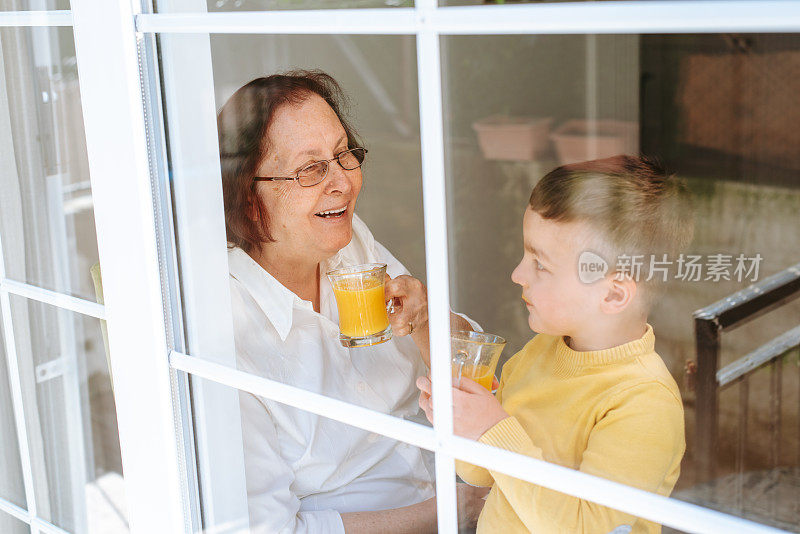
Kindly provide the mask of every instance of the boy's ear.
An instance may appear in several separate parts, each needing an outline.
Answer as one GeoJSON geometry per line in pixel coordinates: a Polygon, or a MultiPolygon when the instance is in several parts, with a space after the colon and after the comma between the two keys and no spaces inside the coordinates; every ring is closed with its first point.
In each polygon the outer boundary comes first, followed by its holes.
{"type": "Polygon", "coordinates": [[[607,286],[608,290],[600,304],[600,308],[603,313],[610,314],[620,313],[628,307],[635,297],[638,289],[636,281],[627,274],[621,275],[618,273],[610,275],[607,279],[608,283],[607,286]]]}

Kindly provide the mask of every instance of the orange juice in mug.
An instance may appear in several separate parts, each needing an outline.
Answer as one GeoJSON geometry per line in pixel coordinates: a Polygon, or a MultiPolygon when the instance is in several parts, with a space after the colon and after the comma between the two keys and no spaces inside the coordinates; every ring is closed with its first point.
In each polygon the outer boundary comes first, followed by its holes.
{"type": "Polygon", "coordinates": [[[451,335],[451,354],[452,376],[457,379],[464,377],[470,378],[488,390],[492,392],[494,374],[501,354],[506,342],[502,337],[488,333],[467,331],[453,331],[451,335]]]}
{"type": "MultiPolygon", "coordinates": [[[[389,326],[388,317],[386,311],[385,294],[383,285],[375,283],[370,288],[370,284],[363,284],[367,287],[349,287],[346,281],[333,289],[339,311],[340,332],[353,338],[368,336],[381,332],[389,326]]],[[[360,284],[350,284],[356,286],[360,284]]]]}
{"type": "Polygon", "coordinates": [[[457,377],[460,370],[460,376],[470,378],[491,392],[494,374],[490,366],[481,364],[464,363],[460,368],[454,365],[454,377],[457,377]]]}
{"type": "Polygon", "coordinates": [[[360,347],[374,345],[391,339],[392,333],[389,323],[385,291],[386,264],[366,264],[342,268],[326,273],[333,289],[339,314],[340,342],[346,347],[360,347]]]}

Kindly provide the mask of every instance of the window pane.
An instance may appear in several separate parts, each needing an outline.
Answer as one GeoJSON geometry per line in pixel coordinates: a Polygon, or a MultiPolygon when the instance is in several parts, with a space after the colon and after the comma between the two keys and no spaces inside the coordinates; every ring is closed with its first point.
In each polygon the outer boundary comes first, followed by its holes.
{"type": "MultiPolygon", "coordinates": [[[[240,355],[277,349],[286,355],[298,351],[309,333],[325,332],[314,358],[323,358],[314,364],[291,357],[286,365],[299,365],[298,369],[267,369],[262,362],[250,362],[269,377],[345,398],[369,393],[367,385],[351,364],[344,373],[356,373],[329,385],[348,388],[334,393],[300,368],[326,366],[325,357],[338,359],[349,353],[339,342],[338,312],[333,290],[325,272],[342,266],[368,262],[386,262],[392,278],[407,272],[424,281],[424,252],[414,37],[387,36],[314,36],[212,35],[207,79],[199,81],[196,73],[191,88],[206,82],[197,99],[187,100],[190,64],[186,60],[197,57],[198,36],[162,35],[160,41],[165,68],[166,102],[170,141],[171,161],[178,244],[188,327],[188,350],[195,355],[213,354],[199,340],[208,334],[197,325],[208,313],[194,314],[199,299],[210,299],[210,288],[221,285],[227,294],[229,284],[208,266],[211,253],[223,256],[224,276],[233,276],[234,323],[240,355]],[[228,197],[228,252],[221,238],[212,250],[208,232],[224,229],[223,198],[200,197],[198,191],[219,195],[220,174],[211,165],[219,165],[216,153],[212,159],[201,143],[209,143],[209,150],[219,151],[216,120],[213,109],[223,109],[218,118],[229,145],[237,138],[232,126],[257,117],[258,95],[242,97],[246,90],[236,91],[257,77],[305,68],[323,70],[334,78],[313,78],[317,74],[308,73],[309,83],[338,83],[343,93],[341,100],[342,118],[350,123],[355,136],[348,143],[343,125],[328,106],[332,121],[312,127],[331,127],[337,136],[295,162],[289,150],[308,130],[281,134],[283,158],[275,168],[249,169],[247,176],[229,172],[238,155],[229,152],[244,148],[225,146],[223,191],[228,197]],[[313,263],[314,278],[321,284],[318,312],[308,307],[309,293],[298,288],[274,265],[254,252],[256,239],[248,237],[244,208],[236,204],[235,178],[244,180],[246,193],[254,175],[289,176],[305,166],[363,144],[368,151],[362,167],[347,171],[334,161],[322,183],[307,188],[291,180],[258,182],[258,195],[286,192],[296,209],[285,217],[293,218],[291,223],[275,222],[276,230],[286,223],[299,229],[284,236],[289,248],[305,247],[323,234],[325,242],[301,257],[313,263]],[[271,341],[257,350],[253,344],[266,341],[259,337],[248,337],[246,322],[253,299],[261,299],[264,291],[281,295],[269,310],[256,309],[271,341]],[[334,218],[321,215],[348,205],[347,217],[354,217],[354,227],[341,232],[334,218]],[[275,51],[253,63],[253,57],[240,52],[255,49],[275,51]],[[201,156],[209,161],[201,176],[198,160],[201,156]],[[292,321],[293,305],[305,310],[292,321]]],[[[401,332],[391,342],[361,351],[358,364],[372,369],[376,353],[401,358],[396,371],[410,380],[402,405],[415,390],[412,378],[425,367],[413,342],[401,332]]],[[[266,254],[276,261],[289,252],[280,249],[266,254]]],[[[302,110],[314,122],[322,110],[302,110]]],[[[365,404],[381,406],[380,395],[365,404]]],[[[281,208],[274,207],[269,217],[279,217],[281,208]]],[[[316,142],[317,136],[304,137],[302,142],[316,142]]],[[[275,83],[263,78],[252,85],[275,83]]]]}
{"type": "Polygon", "coordinates": [[[30,529],[27,524],[12,516],[0,510],[0,528],[4,533],[13,534],[26,534],[30,533],[30,529]]]}
{"type": "Polygon", "coordinates": [[[74,47],[71,28],[37,28],[0,28],[0,45],[3,64],[0,71],[0,149],[3,159],[0,168],[0,223],[7,277],[46,288],[94,300],[95,294],[89,270],[98,258],[88,169],[74,47]]]}
{"type": "Polygon", "coordinates": [[[122,484],[121,464],[115,410],[109,374],[99,320],[18,297],[12,296],[12,311],[25,405],[38,511],[40,517],[70,532],[126,532],[128,528],[122,484]]]}
{"type": "MultiPolygon", "coordinates": [[[[4,337],[0,335],[0,384],[0,467],[0,498],[7,500],[22,508],[27,508],[26,502],[16,426],[10,384],[10,380],[5,349],[4,337]]],[[[4,334],[1,327],[0,334],[4,334]]]]}
{"type": "MultiPolygon", "coordinates": [[[[407,280],[419,301],[408,308],[422,314],[425,276],[415,38],[408,36],[368,36],[160,35],[171,162],[171,179],[188,353],[291,385],[400,418],[420,417],[415,380],[428,370],[415,340],[406,331],[417,316],[393,325],[393,338],[385,343],[349,349],[340,344],[339,309],[326,272],[339,267],[375,262],[388,264],[388,274],[395,278],[408,273],[420,282],[407,280]],[[299,100],[296,105],[277,108],[274,124],[295,125],[290,114],[299,113],[299,130],[274,132],[277,164],[237,171],[250,132],[236,133],[236,127],[264,117],[269,91],[255,88],[281,83],[277,79],[261,80],[233,95],[253,79],[299,69],[320,69],[335,78],[349,103],[340,110],[359,135],[348,143],[341,121],[322,98],[299,100]],[[237,204],[236,190],[248,195],[253,177],[290,177],[297,170],[362,144],[368,151],[361,169],[344,170],[333,160],[324,181],[307,188],[291,180],[258,182],[256,189],[277,243],[287,244],[260,256],[247,242],[270,244],[265,237],[246,233],[247,207],[237,204]],[[312,276],[298,286],[284,268],[296,251],[301,253],[294,273],[307,270],[312,276]],[[222,133],[223,177],[220,189],[218,128],[222,133]],[[261,56],[242,53],[254,49],[266,51],[261,56]],[[226,252],[224,239],[237,244],[226,252]],[[314,294],[317,282],[320,286],[317,307],[314,294]],[[211,49],[206,61],[199,52],[211,49]],[[228,341],[219,339],[230,328],[228,341]],[[344,217],[336,213],[347,206],[344,217]],[[227,212],[228,236],[224,235],[227,212]]],[[[270,402],[269,408],[241,420],[245,443],[266,430],[253,422],[275,419],[277,440],[296,440],[291,455],[305,450],[327,469],[346,461],[348,447],[361,450],[360,434],[341,431],[342,425],[293,416],[295,411],[270,402]]],[[[224,391],[199,394],[193,383],[195,411],[210,419],[197,431],[198,449],[220,447],[217,453],[232,461],[213,429],[219,411],[219,426],[233,423],[212,399],[217,394],[231,401],[224,391]]],[[[372,510],[381,502],[405,507],[421,489],[408,486],[391,501],[391,495],[370,496],[363,510],[372,510]]],[[[385,475],[399,485],[423,464],[419,456],[402,469],[391,456],[385,475]]],[[[325,491],[346,496],[349,503],[357,490],[345,479],[356,472],[332,479],[325,491]]],[[[205,460],[200,452],[200,480],[211,480],[219,463],[205,460]]],[[[355,455],[365,471],[377,466],[375,456],[355,455]]],[[[385,294],[372,298],[376,316],[385,309],[385,294]]],[[[315,478],[305,478],[297,484],[309,488],[320,482],[315,478]]],[[[303,506],[316,507],[314,496],[304,497],[303,506]]],[[[222,474],[235,478],[235,465],[222,474]]],[[[311,84],[321,76],[307,75],[311,84]]],[[[376,334],[384,325],[364,334],[376,334]]],[[[207,489],[202,498],[213,497],[207,489]]]]}
{"type": "MultiPolygon", "coordinates": [[[[796,528],[797,441],[799,428],[797,350],[780,351],[739,382],[713,385],[717,372],[798,325],[800,303],[792,301],[753,321],[723,333],[718,361],[708,358],[708,343],[696,344],[694,312],[779,272],[791,278],[799,260],[800,160],[797,156],[797,78],[789,74],[800,57],[800,39],[794,35],[536,35],[442,38],[452,307],[470,314],[487,330],[508,340],[496,374],[505,373],[504,362],[516,354],[502,400],[547,459],[782,528],[796,528]],[[647,427],[667,431],[664,417],[673,417],[674,445],[667,451],[674,487],[658,487],[613,465],[614,455],[603,448],[589,466],[587,447],[603,442],[597,431],[612,400],[602,394],[582,396],[610,370],[604,354],[585,355],[589,348],[608,348],[638,340],[645,323],[611,315],[600,290],[615,271],[635,275],[623,255],[640,254],[639,300],[655,335],[655,356],[629,355],[649,364],[662,389],[629,401],[634,408],[669,392],[675,399],[658,424],[646,417],[631,429],[635,433],[647,427]],[[687,183],[688,196],[665,189],[683,198],[666,211],[667,191],[637,202],[598,178],[579,178],[575,169],[543,178],[559,165],[624,154],[652,157],[687,183]],[[690,201],[695,207],[693,239],[682,257],[673,251],[687,235],[681,214],[690,201]],[[636,335],[606,337],[613,326],[636,323],[636,335]],[[711,390],[703,389],[695,364],[711,370],[711,390]],[[539,182],[535,210],[523,219],[533,187],[539,182]],[[689,273],[684,262],[696,255],[701,274],[689,273]],[[603,360],[591,373],[584,367],[594,357],[603,360]],[[655,282],[645,283],[649,274],[661,281],[661,297],[655,282]],[[523,252],[523,227],[528,245],[538,252],[523,252]],[[634,217],[629,210],[638,202],[641,211],[634,217]],[[523,386],[524,368],[532,373],[523,386]],[[558,422],[570,420],[569,431],[558,422]],[[686,453],[680,442],[685,431],[686,453]]],[[[616,160],[588,170],[626,176],[636,171],[637,183],[654,183],[658,166],[638,162],[638,172],[616,160]]],[[[646,434],[625,442],[625,458],[641,457],[640,465],[658,465],[641,456],[647,449],[646,434]]]]}
{"type": "Polygon", "coordinates": [[[159,12],[186,11],[186,10],[216,12],[247,11],[300,10],[314,9],[369,8],[414,7],[414,0],[331,0],[327,1],[319,0],[157,0],[159,12]]]}
{"type": "MultiPolygon", "coordinates": [[[[392,522],[389,531],[400,531],[403,526],[414,525],[414,531],[427,532],[435,522],[435,504],[431,499],[435,492],[435,460],[432,452],[337,421],[193,376],[193,384],[205,390],[211,386],[238,397],[243,428],[243,452],[249,509],[246,517],[230,518],[228,524],[240,529],[248,520],[251,531],[278,532],[282,527],[288,531],[334,532],[343,515],[358,512],[373,512],[411,506],[404,518],[411,523],[392,522]],[[305,435],[287,432],[290,418],[297,429],[314,428],[313,432],[305,435]]],[[[484,491],[461,484],[459,488],[459,514],[465,526],[472,521],[472,527],[483,503],[484,491]]],[[[206,489],[214,494],[216,504],[237,498],[217,485],[206,489]]],[[[204,418],[203,410],[195,407],[195,418],[204,418]]],[[[380,513],[366,521],[380,521],[380,513]]],[[[221,429],[213,427],[208,430],[217,434],[221,429]]]]}

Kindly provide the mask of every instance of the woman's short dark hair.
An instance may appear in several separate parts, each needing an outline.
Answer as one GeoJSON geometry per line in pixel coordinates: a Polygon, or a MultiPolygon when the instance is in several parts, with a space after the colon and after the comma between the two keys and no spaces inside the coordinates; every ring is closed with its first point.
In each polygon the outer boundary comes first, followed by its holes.
{"type": "Polygon", "coordinates": [[[253,181],[257,168],[269,149],[268,129],[277,109],[284,104],[298,104],[313,94],[317,94],[329,104],[339,119],[347,134],[348,148],[361,146],[356,132],[343,115],[343,111],[347,105],[347,100],[340,86],[333,77],[319,70],[298,70],[255,79],[240,88],[228,99],[219,112],[217,119],[227,240],[230,246],[238,246],[247,252],[260,249],[261,243],[273,240],[269,230],[269,215],[257,197],[253,181]]]}

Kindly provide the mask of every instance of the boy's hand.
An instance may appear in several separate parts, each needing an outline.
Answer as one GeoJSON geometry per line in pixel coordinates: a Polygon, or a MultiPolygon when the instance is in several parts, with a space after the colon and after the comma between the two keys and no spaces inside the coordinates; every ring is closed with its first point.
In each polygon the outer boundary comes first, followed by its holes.
{"type": "MultiPolygon", "coordinates": [[[[509,416],[491,393],[474,381],[468,378],[462,377],[459,384],[454,381],[453,394],[453,422],[455,434],[470,439],[476,440],[497,423],[509,416]]],[[[428,378],[420,377],[416,381],[417,387],[421,390],[419,404],[424,411],[429,421],[433,424],[433,410],[431,396],[431,383],[428,378]]]]}

